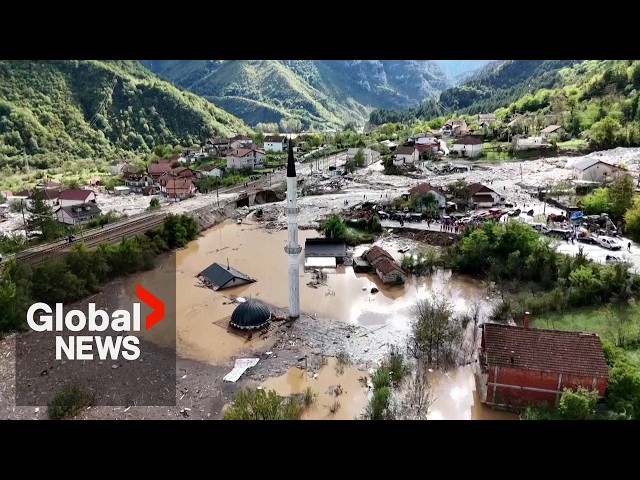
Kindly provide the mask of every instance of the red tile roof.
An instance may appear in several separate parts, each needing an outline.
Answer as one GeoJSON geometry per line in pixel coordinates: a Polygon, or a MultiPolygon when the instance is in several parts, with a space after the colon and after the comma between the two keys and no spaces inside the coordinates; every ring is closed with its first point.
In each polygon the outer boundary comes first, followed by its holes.
{"type": "Polygon", "coordinates": [[[397,147],[395,150],[395,154],[408,155],[413,155],[415,150],[415,147],[411,146],[407,147],[402,146],[404,147],[397,147]]]}
{"type": "Polygon", "coordinates": [[[385,250],[380,247],[376,245],[374,246],[365,253],[365,257],[370,263],[374,263],[378,259],[381,257],[385,257],[392,261],[394,261],[393,257],[385,250]]]}
{"type": "Polygon", "coordinates": [[[87,199],[93,192],[92,190],[84,189],[70,189],[61,191],[58,199],[63,200],[74,200],[83,201],[87,199]]]}
{"type": "Polygon", "coordinates": [[[557,125],[551,125],[541,130],[541,133],[552,133],[559,129],[563,128],[562,127],[557,125]]]}
{"type": "Polygon", "coordinates": [[[605,359],[600,338],[593,333],[528,328],[496,324],[484,324],[484,350],[486,354],[486,361],[489,366],[504,366],[557,373],[601,377],[608,377],[608,369],[605,359]]]}
{"type": "Polygon", "coordinates": [[[240,148],[230,152],[227,156],[231,156],[234,157],[239,158],[243,157],[252,152],[252,149],[248,148],[240,148]]]}
{"type": "Polygon", "coordinates": [[[167,172],[171,170],[171,162],[167,161],[166,162],[152,163],[147,166],[147,170],[149,174],[156,175],[160,175],[167,172]]]}
{"type": "Polygon", "coordinates": [[[453,144],[474,145],[478,145],[482,144],[482,141],[474,137],[468,136],[466,136],[461,138],[454,141],[453,144]]]}
{"type": "Polygon", "coordinates": [[[446,194],[440,189],[431,185],[427,182],[423,182],[416,185],[409,190],[410,195],[420,195],[425,194],[431,191],[435,192],[441,195],[446,197],[446,194]]]}
{"type": "Polygon", "coordinates": [[[477,194],[480,193],[492,193],[490,192],[497,193],[497,192],[484,185],[480,183],[473,183],[468,186],[470,195],[472,196],[477,194]]]}
{"type": "Polygon", "coordinates": [[[399,273],[404,273],[401,267],[394,261],[390,260],[385,257],[383,257],[378,259],[374,266],[375,266],[376,270],[380,271],[384,275],[392,273],[396,271],[399,273]]]}
{"type": "Polygon", "coordinates": [[[264,138],[264,142],[273,143],[283,143],[286,141],[286,137],[282,136],[267,136],[264,138]]]}
{"type": "Polygon", "coordinates": [[[171,170],[170,174],[183,178],[187,178],[194,177],[195,175],[193,171],[190,168],[186,167],[177,167],[171,170]]]}

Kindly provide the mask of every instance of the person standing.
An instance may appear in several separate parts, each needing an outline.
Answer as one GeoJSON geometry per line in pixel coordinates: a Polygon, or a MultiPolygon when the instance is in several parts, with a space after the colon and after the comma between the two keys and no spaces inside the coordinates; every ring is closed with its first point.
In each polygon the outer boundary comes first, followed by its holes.
{"type": "Polygon", "coordinates": [[[631,242],[628,242],[628,250],[630,253],[631,249],[631,242]]]}

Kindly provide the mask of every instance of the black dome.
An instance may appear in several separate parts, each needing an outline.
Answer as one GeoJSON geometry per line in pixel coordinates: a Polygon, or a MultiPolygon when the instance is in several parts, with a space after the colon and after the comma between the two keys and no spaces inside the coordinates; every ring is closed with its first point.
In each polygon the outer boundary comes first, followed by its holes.
{"type": "Polygon", "coordinates": [[[268,307],[263,303],[257,300],[249,299],[236,307],[231,316],[231,326],[241,329],[255,329],[260,328],[268,322],[271,316],[271,313],[268,307]]]}

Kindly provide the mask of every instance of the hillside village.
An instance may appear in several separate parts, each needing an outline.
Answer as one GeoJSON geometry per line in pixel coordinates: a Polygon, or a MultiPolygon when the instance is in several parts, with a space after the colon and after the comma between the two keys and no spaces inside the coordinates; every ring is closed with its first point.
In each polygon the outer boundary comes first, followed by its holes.
{"type": "MultiPolygon", "coordinates": [[[[640,148],[606,148],[571,127],[573,112],[559,103],[541,114],[516,109],[451,113],[447,116],[381,124],[310,132],[216,127],[137,155],[120,152],[116,160],[72,161],[69,167],[37,168],[28,164],[14,166],[11,188],[0,193],[0,307],[5,308],[0,324],[0,390],[0,415],[9,418],[255,418],[251,406],[270,398],[274,407],[257,416],[272,419],[597,419],[640,419],[640,280],[640,148]],[[121,374],[139,380],[127,361],[90,362],[83,374],[96,379],[91,394],[80,395],[68,411],[60,407],[60,395],[70,395],[49,366],[28,387],[54,396],[46,406],[17,405],[15,391],[25,384],[9,366],[21,353],[20,342],[34,333],[16,329],[16,290],[26,300],[53,301],[64,294],[65,305],[82,309],[89,299],[111,309],[141,284],[152,290],[175,285],[175,351],[167,356],[177,393],[175,405],[103,404],[110,379],[121,374]]],[[[150,336],[152,358],[166,358],[150,336]]],[[[159,382],[150,376],[145,383],[151,388],[159,382]]],[[[29,355],[42,353],[41,343],[29,355]]]]}

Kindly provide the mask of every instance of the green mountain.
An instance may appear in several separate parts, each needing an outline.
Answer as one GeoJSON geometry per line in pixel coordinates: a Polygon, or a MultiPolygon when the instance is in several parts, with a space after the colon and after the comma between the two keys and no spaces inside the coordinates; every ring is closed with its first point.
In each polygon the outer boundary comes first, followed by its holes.
{"type": "Polygon", "coordinates": [[[439,60],[438,63],[444,72],[447,74],[454,84],[458,84],[472,76],[476,71],[493,61],[487,60],[439,60]]]}
{"type": "Polygon", "coordinates": [[[576,60],[507,60],[491,62],[482,67],[470,78],[458,86],[443,91],[437,99],[428,100],[418,107],[402,110],[379,110],[371,112],[370,121],[374,124],[410,120],[414,118],[426,119],[455,113],[460,114],[471,114],[494,111],[498,108],[507,106],[525,94],[541,88],[550,88],[563,83],[563,78],[559,71],[564,68],[581,62],[576,60]]]}
{"type": "Polygon", "coordinates": [[[494,112],[498,119],[498,125],[503,126],[510,120],[518,116],[522,117],[529,128],[536,130],[552,123],[562,126],[572,137],[586,139],[593,148],[609,148],[617,146],[640,146],[640,60],[568,60],[564,61],[512,61],[498,62],[487,66],[466,83],[442,93],[438,101],[427,102],[418,108],[401,110],[379,110],[372,112],[371,123],[378,124],[401,121],[411,122],[417,119],[428,120],[454,115],[460,115],[471,123],[475,122],[473,115],[482,112],[494,112]]]}
{"type": "Polygon", "coordinates": [[[343,125],[347,122],[365,123],[372,108],[399,108],[419,105],[425,98],[433,97],[452,83],[435,61],[360,60],[142,60],[141,64],[180,87],[203,96],[252,125],[294,120],[303,129],[318,129],[343,125]]]}
{"type": "Polygon", "coordinates": [[[0,165],[11,163],[24,153],[33,157],[34,166],[50,164],[60,155],[87,158],[108,158],[128,152],[146,152],[161,144],[189,144],[202,141],[212,134],[226,135],[249,130],[242,121],[194,94],[181,91],[133,61],[53,61],[0,61],[0,165]]]}

